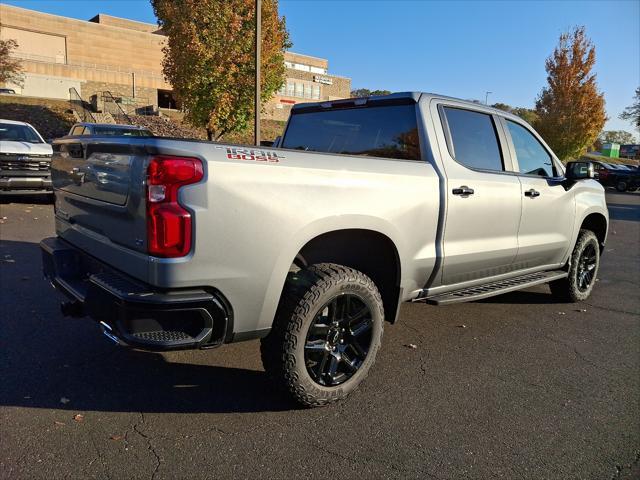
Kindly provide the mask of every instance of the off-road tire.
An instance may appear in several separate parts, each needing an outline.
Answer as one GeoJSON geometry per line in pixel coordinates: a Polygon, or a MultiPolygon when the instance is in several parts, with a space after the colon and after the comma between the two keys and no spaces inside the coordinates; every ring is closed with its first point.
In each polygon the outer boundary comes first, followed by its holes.
{"type": "Polygon", "coordinates": [[[383,303],[378,289],[370,278],[357,270],[336,264],[325,263],[311,265],[307,268],[294,273],[289,273],[276,315],[272,329],[268,336],[261,340],[261,356],[263,365],[267,374],[300,404],[307,407],[323,406],[345,398],[366,378],[374,362],[382,340],[384,317],[383,303]],[[345,382],[335,386],[327,387],[315,382],[307,370],[304,353],[308,330],[319,312],[331,299],[345,293],[356,295],[364,300],[371,313],[371,340],[366,357],[356,372],[345,382]]]}
{"type": "Polygon", "coordinates": [[[599,243],[595,234],[589,230],[580,230],[576,244],[571,255],[568,277],[563,279],[550,282],[549,285],[552,295],[559,301],[567,303],[572,303],[585,300],[589,297],[595,285],[600,263],[600,256],[599,243]],[[579,288],[579,280],[580,260],[584,251],[589,246],[595,246],[595,260],[596,264],[592,279],[587,289],[579,288]]]}

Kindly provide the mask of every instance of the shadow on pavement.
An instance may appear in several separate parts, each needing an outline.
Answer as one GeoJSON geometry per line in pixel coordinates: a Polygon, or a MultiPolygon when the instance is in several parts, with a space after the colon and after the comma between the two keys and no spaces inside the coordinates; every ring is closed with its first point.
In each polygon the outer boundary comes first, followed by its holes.
{"type": "Polygon", "coordinates": [[[554,298],[549,291],[541,292],[523,290],[519,290],[477,301],[479,303],[504,304],[550,304],[559,303],[554,298]]]}
{"type": "Polygon", "coordinates": [[[23,204],[31,204],[48,205],[54,203],[52,194],[42,194],[24,195],[4,194],[0,194],[0,204],[18,203],[23,204]]]}
{"type": "Polygon", "coordinates": [[[218,355],[232,354],[224,359],[256,368],[255,351],[253,361],[245,359],[248,345],[240,344],[223,348],[237,351],[205,351],[165,354],[138,351],[115,346],[102,336],[95,322],[87,318],[67,320],[59,312],[59,303],[63,296],[55,292],[41,274],[40,250],[35,242],[0,241],[0,376],[2,383],[0,390],[0,406],[91,411],[201,413],[283,411],[298,407],[274,387],[274,383],[260,370],[178,362],[211,362],[218,355]],[[62,396],[71,400],[67,405],[61,403],[62,396]]]}

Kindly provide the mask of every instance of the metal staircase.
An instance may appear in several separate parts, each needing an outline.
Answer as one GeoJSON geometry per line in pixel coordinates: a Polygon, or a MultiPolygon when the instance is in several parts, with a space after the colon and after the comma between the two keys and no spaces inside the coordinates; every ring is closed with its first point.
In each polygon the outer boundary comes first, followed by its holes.
{"type": "Polygon", "coordinates": [[[96,123],[96,119],[94,116],[94,112],[91,111],[89,103],[84,101],[75,88],[71,87],[69,90],[70,99],[69,100],[71,109],[79,120],[79,121],[83,122],[87,122],[96,123]]]}

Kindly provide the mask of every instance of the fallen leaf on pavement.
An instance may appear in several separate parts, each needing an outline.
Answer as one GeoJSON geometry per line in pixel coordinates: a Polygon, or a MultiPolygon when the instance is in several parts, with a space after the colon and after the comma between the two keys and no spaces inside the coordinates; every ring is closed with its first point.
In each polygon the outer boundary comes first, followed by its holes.
{"type": "Polygon", "coordinates": [[[77,422],[82,422],[84,420],[84,416],[81,414],[77,414],[72,418],[77,422]]]}
{"type": "Polygon", "coordinates": [[[55,421],[54,424],[59,426],[63,426],[67,424],[63,423],[65,422],[55,421]]]}
{"type": "Polygon", "coordinates": [[[561,311],[562,312],[558,312],[558,315],[566,315],[566,313],[561,311]]]}
{"type": "Polygon", "coordinates": [[[114,441],[119,441],[123,439],[124,437],[120,435],[112,435],[111,434],[110,439],[114,441]]]}
{"type": "Polygon", "coordinates": [[[458,328],[467,328],[467,326],[463,324],[459,325],[458,324],[458,328]]]}
{"type": "Polygon", "coordinates": [[[417,349],[417,345],[413,344],[408,344],[404,346],[411,349],[417,349]]]}

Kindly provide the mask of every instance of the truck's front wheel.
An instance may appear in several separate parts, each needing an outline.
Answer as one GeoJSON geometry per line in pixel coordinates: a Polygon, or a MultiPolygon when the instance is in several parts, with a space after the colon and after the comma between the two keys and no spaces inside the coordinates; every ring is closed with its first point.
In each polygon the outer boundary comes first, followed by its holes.
{"type": "Polygon", "coordinates": [[[600,260],[599,251],[599,243],[595,234],[591,231],[582,229],[579,234],[577,241],[571,256],[571,260],[567,278],[551,282],[549,285],[552,293],[557,300],[564,302],[576,302],[586,300],[590,295],[595,283],[599,267],[600,260]]]}
{"type": "Polygon", "coordinates": [[[312,407],[325,405],[348,396],[366,377],[374,361],[382,340],[384,313],[380,293],[370,278],[357,270],[334,264],[317,264],[289,275],[271,332],[261,343],[262,360],[266,371],[284,386],[300,404],[312,407]]]}

